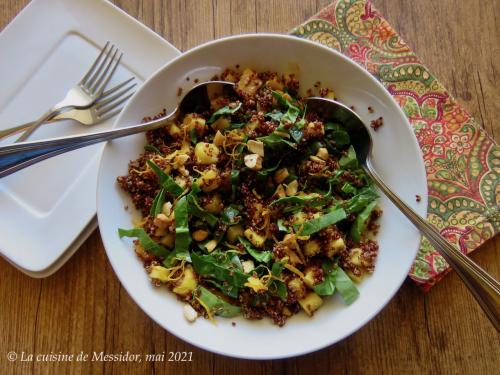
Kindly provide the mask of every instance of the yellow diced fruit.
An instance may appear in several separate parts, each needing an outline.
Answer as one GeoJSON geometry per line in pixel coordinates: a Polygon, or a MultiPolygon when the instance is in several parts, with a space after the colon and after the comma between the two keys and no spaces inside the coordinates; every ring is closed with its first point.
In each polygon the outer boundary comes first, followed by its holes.
{"type": "Polygon", "coordinates": [[[228,242],[232,244],[237,242],[235,241],[237,241],[239,237],[243,236],[244,232],[243,226],[239,224],[237,224],[229,227],[226,233],[226,238],[228,242]]]}
{"type": "Polygon", "coordinates": [[[281,184],[289,175],[287,168],[282,168],[278,170],[277,170],[274,175],[274,180],[277,184],[281,184]]]}
{"type": "Polygon", "coordinates": [[[179,137],[182,133],[181,129],[175,124],[174,125],[173,123],[168,126],[168,131],[169,135],[175,138],[179,137]]]}
{"type": "Polygon", "coordinates": [[[207,192],[213,191],[214,190],[218,188],[220,184],[219,181],[220,180],[217,171],[213,169],[209,169],[205,171],[204,171],[198,179],[198,184],[202,191],[207,192]]]}
{"type": "Polygon", "coordinates": [[[264,83],[258,77],[256,73],[252,70],[247,68],[243,72],[237,84],[237,89],[243,92],[248,95],[253,96],[262,85],[264,83]]]}
{"type": "Polygon", "coordinates": [[[301,212],[296,213],[292,216],[291,221],[294,224],[298,225],[303,224],[306,220],[307,222],[307,218],[305,213],[301,211],[301,212]]]}
{"type": "Polygon", "coordinates": [[[266,86],[273,90],[277,90],[282,91],[284,88],[283,84],[282,84],[278,78],[276,76],[266,82],[266,86]]]}
{"type": "Polygon", "coordinates": [[[162,282],[166,282],[170,280],[169,275],[170,277],[170,272],[167,268],[160,266],[151,266],[149,275],[151,279],[153,279],[158,280],[162,282]]]}
{"type": "Polygon", "coordinates": [[[257,121],[250,121],[252,122],[248,122],[244,127],[245,134],[246,133],[247,133],[254,130],[259,126],[259,122],[257,121]]]}
{"type": "Polygon", "coordinates": [[[262,157],[264,157],[264,143],[260,141],[252,140],[248,140],[247,145],[249,151],[262,157]]]}
{"type": "Polygon", "coordinates": [[[223,117],[219,117],[215,122],[211,124],[211,127],[216,131],[222,131],[226,129],[230,126],[230,121],[227,117],[221,116],[223,117]]]}
{"type": "Polygon", "coordinates": [[[195,152],[196,163],[204,165],[213,164],[218,163],[218,157],[220,152],[218,147],[216,145],[204,142],[200,142],[196,144],[194,152],[195,152]]]}
{"type": "Polygon", "coordinates": [[[307,315],[312,316],[315,311],[321,306],[323,302],[322,298],[317,295],[317,294],[313,292],[308,292],[305,297],[299,300],[298,301],[299,304],[306,313],[307,315]]]}
{"type": "Polygon", "coordinates": [[[310,240],[308,241],[307,241],[303,248],[304,250],[304,254],[309,257],[312,257],[318,254],[319,254],[320,250],[321,250],[321,246],[318,240],[310,240]]]}
{"type": "Polygon", "coordinates": [[[252,276],[247,279],[247,281],[244,285],[250,288],[257,293],[267,291],[267,287],[259,278],[252,276]]]}
{"type": "Polygon", "coordinates": [[[364,274],[356,275],[350,271],[346,271],[347,274],[352,281],[356,283],[360,283],[362,280],[364,276],[364,274]]]}
{"type": "Polygon", "coordinates": [[[208,199],[207,199],[203,206],[204,209],[208,212],[214,214],[220,214],[224,208],[220,194],[214,194],[208,199]]]}
{"type": "Polygon", "coordinates": [[[195,129],[197,135],[201,137],[205,133],[206,127],[206,120],[194,114],[189,114],[184,117],[183,122],[183,126],[185,126],[189,132],[190,130],[195,129]]]}
{"type": "Polygon", "coordinates": [[[160,243],[165,246],[169,248],[173,248],[175,243],[175,234],[173,233],[167,233],[161,238],[160,243]]]}
{"type": "Polygon", "coordinates": [[[308,266],[304,271],[304,276],[303,280],[306,285],[311,289],[317,284],[319,280],[317,279],[316,275],[320,274],[320,269],[316,266],[308,266]]]}
{"type": "Polygon", "coordinates": [[[186,296],[194,291],[197,286],[197,282],[196,277],[193,270],[191,266],[187,265],[185,269],[181,279],[176,282],[176,286],[173,288],[173,292],[177,294],[182,296],[186,296]]]}
{"type": "Polygon", "coordinates": [[[304,282],[298,277],[294,277],[287,283],[288,289],[294,294],[297,299],[303,299],[306,293],[306,290],[304,282]]]}
{"type": "Polygon", "coordinates": [[[258,234],[251,229],[247,229],[244,231],[244,235],[255,247],[260,248],[264,246],[265,241],[265,237],[258,234]]]}
{"type": "Polygon", "coordinates": [[[337,239],[332,241],[328,244],[326,255],[330,258],[338,254],[346,249],[345,241],[341,237],[337,239]]]}
{"type": "Polygon", "coordinates": [[[350,250],[349,255],[349,259],[352,264],[356,266],[361,266],[362,264],[361,256],[362,252],[362,249],[358,248],[354,248],[350,250]]]}

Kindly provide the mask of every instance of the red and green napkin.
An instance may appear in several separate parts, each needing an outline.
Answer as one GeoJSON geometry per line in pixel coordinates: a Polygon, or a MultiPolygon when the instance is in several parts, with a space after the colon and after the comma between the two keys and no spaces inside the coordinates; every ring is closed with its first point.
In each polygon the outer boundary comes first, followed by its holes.
{"type": "MultiPolygon", "coordinates": [[[[410,121],[423,153],[427,175],[429,199],[428,219],[445,237],[465,254],[470,253],[500,230],[500,148],[464,107],[459,105],[456,101],[375,8],[369,0],[335,0],[332,4],[292,31],[292,35],[308,39],[338,50],[358,63],[378,79],[394,97],[410,121]]],[[[409,277],[427,290],[444,276],[449,269],[447,263],[424,237],[409,277]]]]}

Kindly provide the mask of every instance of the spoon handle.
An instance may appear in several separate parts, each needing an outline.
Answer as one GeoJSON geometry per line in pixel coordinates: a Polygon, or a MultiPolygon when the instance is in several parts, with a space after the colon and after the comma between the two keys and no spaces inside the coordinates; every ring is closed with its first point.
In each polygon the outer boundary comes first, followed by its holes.
{"type": "Polygon", "coordinates": [[[488,317],[498,331],[500,331],[500,285],[496,280],[480,267],[446,240],[429,222],[421,217],[395,194],[383,181],[375,171],[369,159],[364,167],[367,173],[375,183],[384,193],[419,230],[427,237],[429,241],[457,273],[472,293],[481,306],[488,317]]]}
{"type": "Polygon", "coordinates": [[[0,147],[0,178],[4,177],[31,165],[60,154],[110,140],[135,134],[159,128],[163,126],[177,114],[174,110],[173,112],[165,116],[142,124],[83,135],[56,138],[39,141],[17,143],[0,147]]]}

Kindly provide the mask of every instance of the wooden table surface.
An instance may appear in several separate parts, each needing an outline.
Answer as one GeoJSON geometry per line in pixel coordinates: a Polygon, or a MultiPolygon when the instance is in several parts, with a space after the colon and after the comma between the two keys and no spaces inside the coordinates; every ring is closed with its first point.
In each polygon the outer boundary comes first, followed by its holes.
{"type": "MultiPolygon", "coordinates": [[[[335,345],[315,353],[292,359],[261,362],[231,359],[204,351],[183,342],[165,331],[144,314],[122,288],[106,257],[99,233],[95,231],[66,265],[54,275],[43,280],[31,279],[0,259],[0,374],[23,373],[63,374],[72,373],[110,374],[139,373],[193,374],[324,374],[328,373],[371,374],[411,373],[420,374],[494,374],[500,367],[500,338],[455,273],[451,274],[425,295],[408,280],[395,297],[380,314],[357,333],[335,345]],[[103,351],[108,354],[128,351],[132,353],[157,353],[173,351],[192,351],[193,362],[187,363],[164,362],[132,364],[94,362],[78,363],[7,362],[8,351],[31,353],[88,353],[103,351]]],[[[490,134],[500,141],[500,102],[498,92],[500,29],[495,16],[500,14],[500,1],[462,0],[374,0],[375,5],[444,84],[479,120],[490,134]]],[[[117,5],[182,50],[186,50],[203,42],[227,35],[246,32],[285,32],[306,19],[328,4],[326,0],[164,0],[115,0],[117,5]]],[[[500,240],[497,236],[471,257],[496,277],[500,278],[499,246],[500,240]]],[[[28,0],[0,0],[0,31],[27,4],[28,0]]]]}

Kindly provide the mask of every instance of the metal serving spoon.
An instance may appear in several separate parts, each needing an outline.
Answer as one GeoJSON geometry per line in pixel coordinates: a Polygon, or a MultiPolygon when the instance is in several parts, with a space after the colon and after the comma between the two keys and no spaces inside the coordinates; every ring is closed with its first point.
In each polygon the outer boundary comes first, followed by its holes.
{"type": "MultiPolygon", "coordinates": [[[[375,171],[371,163],[372,139],[367,127],[357,114],[344,105],[331,99],[316,97],[306,98],[308,109],[320,113],[324,118],[338,121],[345,125],[357,154],[358,159],[362,167],[375,183],[387,196],[428,239],[456,271],[471,291],[497,330],[500,330],[500,284],[471,260],[443,238],[437,230],[417,214],[396,195],[389,188],[375,171]]],[[[200,112],[210,107],[210,97],[215,93],[220,93],[224,90],[233,90],[234,84],[229,82],[215,81],[200,84],[192,88],[184,97],[177,108],[163,117],[142,124],[85,135],[59,138],[42,141],[18,143],[11,145],[0,147],[0,178],[45,159],[73,150],[106,141],[159,128],[183,113],[200,112]]]]}
{"type": "Polygon", "coordinates": [[[172,111],[163,117],[137,125],[83,135],[56,138],[45,140],[17,143],[0,147],[0,178],[4,177],[31,165],[60,154],[102,142],[139,133],[163,127],[166,123],[175,119],[185,113],[202,112],[210,108],[210,99],[215,95],[219,95],[224,91],[228,89],[231,93],[235,85],[231,82],[217,81],[212,81],[199,84],[193,87],[182,99],[179,105],[172,111]]]}
{"type": "Polygon", "coordinates": [[[380,176],[375,171],[371,160],[373,143],[371,135],[367,127],[356,113],[346,106],[333,100],[319,97],[310,97],[305,99],[308,110],[318,113],[326,119],[335,120],[343,124],[349,134],[359,162],[363,169],[392,202],[419,230],[439,252],[458,274],[470,290],[498,331],[500,330],[500,284],[469,258],[452,245],[427,221],[421,217],[405,203],[385,184],[380,176]]]}

